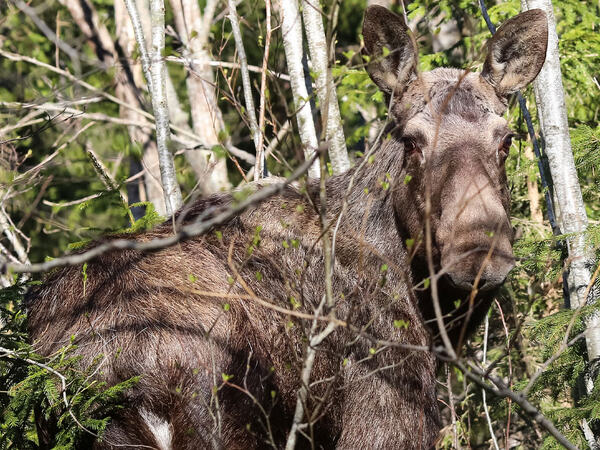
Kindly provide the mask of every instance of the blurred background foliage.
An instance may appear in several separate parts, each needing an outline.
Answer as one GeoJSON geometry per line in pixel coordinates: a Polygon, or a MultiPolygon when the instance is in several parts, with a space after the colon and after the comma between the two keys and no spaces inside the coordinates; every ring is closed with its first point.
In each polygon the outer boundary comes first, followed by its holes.
{"type": "MultiPolygon", "coordinates": [[[[24,61],[13,61],[0,56],[0,190],[3,207],[26,238],[31,262],[61,256],[72,244],[131,227],[128,212],[117,192],[108,190],[97,175],[84,149],[90,144],[119,184],[132,175],[129,162],[141,158],[142,146],[131,143],[126,125],[97,121],[78,137],[74,134],[91,120],[55,111],[30,117],[33,124],[12,129],[17,123],[25,121],[32,110],[10,103],[33,104],[98,97],[85,105],[85,111],[119,117],[119,106],[99,96],[98,92],[115,93],[115,69],[99,64],[93,46],[71,18],[69,12],[58,0],[30,1],[40,18],[54,29],[59,26],[61,39],[80,52],[80,74],[51,41],[9,0],[0,2],[0,49],[67,70],[99,90],[92,92],[43,67],[24,61]],[[57,155],[33,179],[19,180],[19,175],[39,164],[60,147],[57,155]]],[[[556,352],[569,329],[569,339],[581,332],[582,321],[564,308],[562,290],[563,249],[547,223],[536,163],[530,155],[531,146],[519,108],[514,100],[508,113],[512,128],[518,133],[507,168],[512,194],[512,221],[520,237],[515,246],[518,264],[490,313],[487,361],[499,360],[495,371],[515,389],[526,387],[543,362],[556,352]],[[545,220],[532,205],[536,196],[545,220]]],[[[600,99],[600,3],[588,1],[563,0],[554,2],[560,43],[561,65],[574,153],[591,227],[589,234],[597,249],[600,242],[600,199],[599,195],[600,137],[599,119],[600,99]]],[[[386,114],[385,102],[363,69],[360,54],[362,16],[367,0],[321,1],[328,18],[334,7],[339,8],[326,30],[335,41],[335,53],[330,56],[351,160],[359,159],[386,114]]],[[[475,0],[406,0],[406,14],[419,44],[422,71],[447,66],[480,70],[489,33],[475,0]]],[[[581,339],[542,371],[531,387],[531,398],[577,446],[587,447],[579,424],[582,418],[600,419],[600,388],[583,400],[577,396],[585,363],[585,346],[581,339]]],[[[14,438],[0,439],[1,448],[35,448],[37,440],[31,420],[33,404],[60,409],[61,401],[52,385],[41,386],[53,379],[50,373],[28,363],[17,367],[14,357],[0,359],[0,378],[5,384],[0,396],[1,420],[0,433],[14,438]],[[35,403],[22,394],[36,391],[35,403]],[[17,430],[25,437],[17,442],[17,430]]],[[[444,405],[445,426],[438,447],[490,448],[491,442],[480,389],[468,383],[459,372],[449,369],[452,400],[448,394],[448,373],[440,367],[440,400],[444,405]]],[[[558,448],[536,423],[517,414],[519,408],[506,399],[487,398],[491,419],[499,445],[506,448],[558,448]]],[[[240,149],[254,152],[248,128],[240,118],[241,80],[237,69],[215,69],[218,102],[226,127],[219,139],[229,140],[240,149]]],[[[262,65],[265,31],[265,4],[259,0],[242,0],[238,6],[249,64],[262,65]]],[[[9,322],[0,332],[3,346],[25,356],[32,350],[26,347],[21,309],[22,288],[10,288],[1,297],[9,322]]],[[[237,61],[230,25],[221,12],[226,6],[222,1],[212,25],[208,50],[213,61],[237,61]]],[[[303,158],[296,130],[285,135],[266,164],[272,174],[284,176],[303,158]]],[[[271,124],[282,123],[293,114],[289,83],[275,77],[268,78],[267,109],[271,124]]],[[[486,1],[492,20],[497,25],[521,11],[519,0],[486,1]]],[[[198,179],[181,154],[176,155],[177,175],[185,197],[194,196],[198,179]]],[[[286,73],[281,34],[277,29],[272,37],[269,67],[273,72],[286,73]]],[[[114,37],[116,31],[112,0],[92,0],[100,20],[114,37]]],[[[189,107],[184,90],[187,69],[181,64],[168,62],[168,69],[186,111],[189,107]]],[[[221,154],[227,161],[229,180],[234,186],[244,182],[241,172],[249,170],[251,166],[221,154]]],[[[69,372],[68,352],[51,367],[62,367],[74,377],[72,392],[81,392],[87,377],[69,372]]],[[[182,44],[171,26],[167,36],[166,56],[181,56],[182,44]]],[[[64,416],[65,448],[75,445],[78,425],[64,416]]],[[[481,359],[484,333],[479,331],[468,344],[467,354],[481,359]]],[[[161,219],[150,207],[136,229],[149,228],[161,219]]],[[[90,390],[85,396],[110,403],[118,396],[119,389],[102,397],[102,389],[90,390]]],[[[97,419],[89,419],[85,426],[101,431],[107,411],[99,407],[97,419]]],[[[533,91],[530,87],[525,93],[536,123],[533,91]]],[[[396,13],[403,14],[401,3],[390,2],[396,13]]],[[[252,73],[252,83],[259,87],[259,74],[252,73]]],[[[167,7],[167,24],[173,24],[172,12],[167,7]]],[[[267,125],[267,134],[273,134],[274,126],[267,125]]],[[[149,108],[149,97],[144,93],[145,106],[149,108]]],[[[272,24],[279,25],[276,13],[272,24]]]]}

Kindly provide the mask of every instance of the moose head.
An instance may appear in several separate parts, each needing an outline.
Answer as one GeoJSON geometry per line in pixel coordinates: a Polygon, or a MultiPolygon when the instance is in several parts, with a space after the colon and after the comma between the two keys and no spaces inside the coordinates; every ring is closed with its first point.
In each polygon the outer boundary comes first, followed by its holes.
{"type": "MultiPolygon", "coordinates": [[[[491,291],[500,286],[515,263],[512,250],[513,230],[510,223],[509,196],[505,165],[511,145],[512,134],[503,115],[511,95],[526,86],[537,76],[545,60],[547,41],[547,26],[545,14],[542,10],[530,10],[507,20],[487,44],[487,56],[481,73],[455,69],[440,68],[424,73],[418,72],[418,53],[415,41],[402,18],[380,6],[370,6],[365,13],[363,32],[368,74],[390,101],[389,113],[396,126],[394,134],[401,142],[403,165],[401,175],[408,183],[397,182],[393,200],[397,225],[407,234],[423,243],[429,233],[431,239],[430,252],[437,269],[446,274],[449,285],[464,292],[476,289],[481,292],[491,291]]],[[[426,245],[421,245],[420,258],[426,260],[426,245]]]]}

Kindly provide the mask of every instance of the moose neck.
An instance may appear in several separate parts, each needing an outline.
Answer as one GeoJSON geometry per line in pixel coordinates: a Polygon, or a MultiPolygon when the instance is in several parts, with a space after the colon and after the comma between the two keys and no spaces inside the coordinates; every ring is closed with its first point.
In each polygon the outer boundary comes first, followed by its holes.
{"type": "MultiPolygon", "coordinates": [[[[422,256],[416,255],[409,264],[406,248],[406,239],[412,237],[407,234],[407,224],[402,224],[394,211],[393,190],[404,188],[403,183],[405,176],[403,163],[404,147],[397,137],[392,136],[382,144],[381,148],[374,153],[374,157],[360,170],[360,163],[346,173],[330,178],[327,182],[327,212],[329,219],[335,224],[346,203],[346,207],[340,225],[340,233],[349,239],[349,243],[340,242],[339,233],[336,243],[336,256],[339,248],[348,245],[357,248],[362,245],[362,255],[370,254],[379,260],[391,261],[401,270],[410,270],[412,280],[418,282],[430,276],[426,263],[422,256]]],[[[477,295],[475,309],[469,316],[468,324],[465,324],[466,310],[465,293],[449,285],[445,279],[441,277],[438,281],[438,291],[444,294],[439,299],[443,313],[449,326],[448,332],[454,345],[458,347],[463,335],[479,323],[487,310],[493,297],[486,295],[477,295]],[[463,304],[457,309],[453,302],[458,299],[463,300],[463,304]]],[[[416,292],[422,317],[430,327],[435,341],[439,338],[430,289],[420,289],[416,292]]],[[[319,183],[316,179],[312,185],[312,197],[315,204],[319,204],[319,183]]],[[[378,263],[358,270],[379,270],[378,263]]],[[[414,208],[416,205],[406,204],[395,207],[414,208]]],[[[351,259],[348,264],[355,264],[351,259]]]]}
{"type": "MultiPolygon", "coordinates": [[[[402,183],[403,159],[403,145],[393,136],[382,143],[381,147],[366,161],[362,168],[360,162],[346,173],[330,178],[327,182],[327,206],[329,219],[335,221],[343,211],[340,229],[345,235],[351,237],[355,243],[363,243],[366,247],[363,251],[377,254],[388,259],[401,266],[405,263],[406,253],[403,240],[398,231],[393,207],[392,192],[396,183],[402,183]]],[[[318,182],[314,184],[315,192],[312,198],[318,198],[318,182]]]]}

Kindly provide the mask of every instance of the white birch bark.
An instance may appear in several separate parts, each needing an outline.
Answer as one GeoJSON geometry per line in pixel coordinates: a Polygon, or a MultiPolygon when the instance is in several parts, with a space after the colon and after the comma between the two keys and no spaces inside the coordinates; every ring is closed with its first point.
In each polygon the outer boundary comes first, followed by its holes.
{"type": "MultiPolygon", "coordinates": [[[[127,56],[132,57],[137,39],[135,36],[141,35],[146,44],[150,39],[150,12],[148,0],[119,0],[115,0],[115,12],[118,39],[127,56]],[[128,18],[133,12],[139,20],[139,24],[132,26],[132,21],[128,18]],[[124,11],[123,1],[127,2],[127,11],[124,11]],[[123,12],[126,19],[123,21],[123,12]]],[[[166,212],[160,179],[160,172],[157,153],[154,142],[152,140],[142,154],[142,164],[146,172],[144,178],[145,186],[149,200],[154,204],[158,213],[165,216],[166,212]]],[[[185,158],[196,175],[202,192],[207,193],[215,192],[218,188],[207,188],[211,181],[211,177],[207,175],[207,161],[210,157],[210,151],[193,150],[184,152],[185,158]]],[[[189,126],[189,114],[183,110],[171,78],[167,71],[166,82],[168,110],[171,123],[181,129],[188,130],[194,134],[189,126]]],[[[142,62],[142,67],[147,66],[144,70],[149,74],[150,61],[147,49],[145,51],[140,48],[140,55],[142,62]]],[[[137,86],[143,86],[143,80],[138,66],[134,64],[131,68],[137,86]]],[[[132,136],[140,133],[139,131],[129,130],[132,136]]],[[[137,114],[132,110],[129,114],[137,114]]],[[[179,8],[182,3],[178,2],[179,8]]]]}
{"type": "MultiPolygon", "coordinates": [[[[521,0],[522,10],[539,8],[545,11],[548,21],[548,48],[544,66],[534,82],[535,97],[545,146],[544,150],[547,156],[553,184],[558,224],[563,234],[569,234],[567,241],[569,260],[567,280],[568,292],[571,309],[578,309],[585,305],[596,301],[595,289],[590,285],[595,264],[594,249],[586,237],[588,221],[572,152],[562,78],[556,24],[551,0],[521,0]]],[[[600,314],[596,313],[586,319],[585,338],[589,362],[596,360],[600,357],[600,314]]],[[[599,449],[598,437],[592,432],[587,419],[582,419],[581,426],[591,450],[599,449]]],[[[593,379],[585,373],[585,388],[588,395],[594,390],[593,379]]]]}
{"type": "MultiPolygon", "coordinates": [[[[548,49],[544,66],[534,82],[534,87],[543,136],[557,202],[561,212],[560,228],[562,233],[573,235],[567,239],[569,255],[569,265],[568,284],[571,308],[578,308],[591,300],[585,298],[586,292],[593,293],[594,289],[588,289],[594,265],[593,249],[586,240],[586,232],[588,221],[572,153],[559,57],[558,38],[551,0],[522,0],[523,9],[539,8],[546,12],[549,24],[548,49]]],[[[589,360],[593,360],[600,357],[600,315],[595,315],[588,319],[586,333],[586,342],[589,360]]]]}
{"type": "MultiPolygon", "coordinates": [[[[160,171],[156,143],[151,134],[148,130],[134,126],[129,126],[128,129],[131,141],[141,146],[142,155],[141,164],[144,171],[143,183],[138,184],[140,201],[147,201],[152,203],[156,211],[161,215],[166,215],[166,207],[160,177],[160,171]]],[[[146,43],[150,36],[149,6],[146,0],[115,0],[115,22],[118,41],[126,56],[132,59],[136,46],[136,34],[140,34],[146,43]],[[131,13],[133,9],[133,14],[137,16],[135,21],[130,19],[131,13]]],[[[131,64],[130,68],[133,76],[133,84],[140,87],[144,85],[144,78],[139,64],[131,64]]],[[[138,112],[127,108],[121,108],[120,114],[124,118],[137,122],[142,122],[143,118],[138,112]]],[[[139,45],[142,62],[142,68],[145,64],[150,81],[151,79],[149,73],[150,61],[147,48],[143,51],[139,45]]],[[[136,105],[141,106],[136,98],[136,105]]],[[[129,87],[133,90],[134,86],[129,87]]]]}
{"type": "Polygon", "coordinates": [[[150,4],[151,10],[151,25],[152,43],[150,72],[151,76],[151,92],[154,114],[156,122],[156,136],[161,176],[165,199],[167,215],[171,215],[182,205],[182,197],[176,177],[173,157],[168,148],[168,142],[170,138],[169,116],[166,95],[166,66],[163,57],[165,45],[165,31],[164,16],[165,12],[163,0],[151,0],[150,4]]]}
{"type": "MultiPolygon", "coordinates": [[[[262,139],[256,116],[256,112],[252,94],[251,84],[250,79],[246,54],[239,24],[235,0],[228,0],[229,13],[228,18],[231,24],[238,57],[240,64],[240,71],[241,75],[246,109],[252,138],[254,142],[257,156],[261,153],[261,143],[262,139]]],[[[261,158],[257,158],[257,169],[262,163],[261,158]]],[[[257,171],[254,172],[262,173],[262,167],[257,171]]]]}
{"type": "MultiPolygon", "coordinates": [[[[225,128],[221,113],[218,107],[213,70],[209,64],[210,60],[206,47],[210,33],[210,28],[218,1],[214,0],[208,0],[202,15],[197,0],[170,0],[171,8],[173,12],[176,30],[184,46],[183,54],[189,69],[190,73],[186,80],[186,85],[191,111],[193,132],[200,138],[203,146],[210,148],[219,144],[219,132],[225,128]]],[[[228,180],[226,163],[225,159],[217,159],[212,151],[196,150],[191,152],[186,152],[186,158],[198,176],[202,193],[207,194],[229,189],[231,186],[228,180]]]]}
{"type": "Polygon", "coordinates": [[[334,174],[340,174],[349,169],[350,165],[336,91],[328,64],[328,48],[323,25],[322,11],[318,0],[303,0],[303,15],[304,23],[313,71],[316,75],[315,82],[320,108],[323,126],[326,131],[326,139],[329,146],[328,152],[334,174]]]}
{"type": "MultiPolygon", "coordinates": [[[[302,62],[303,50],[303,43],[301,17],[298,7],[297,0],[280,0],[281,32],[283,37],[284,47],[294,102],[294,108],[296,115],[300,137],[306,159],[311,158],[318,146],[318,142],[309,101],[309,97],[304,80],[304,74],[302,62]]],[[[307,173],[310,177],[318,178],[320,174],[319,164],[316,160],[307,173]]]]}
{"type": "MultiPolygon", "coordinates": [[[[122,64],[117,64],[119,56],[111,36],[104,24],[99,20],[98,15],[92,3],[87,0],[60,0],[60,3],[67,7],[74,21],[86,36],[94,48],[99,59],[108,67],[120,68],[122,64]]],[[[150,133],[140,127],[129,127],[131,142],[139,142],[143,149],[143,164],[146,170],[144,178],[145,192],[140,192],[140,198],[152,202],[159,213],[165,215],[164,200],[156,151],[156,144],[150,133]]],[[[124,70],[118,70],[115,77],[117,82],[115,93],[119,99],[141,110],[141,105],[136,90],[136,86],[131,84],[126,75],[124,70]]],[[[121,12],[125,6],[118,0],[115,6],[115,15],[118,30],[123,31],[131,27],[122,27],[123,21],[119,19],[124,16],[121,12]]],[[[140,115],[129,108],[121,108],[121,116],[134,122],[140,122],[140,115]]],[[[129,55],[131,55],[135,46],[134,41],[127,42],[126,37],[118,32],[122,47],[129,50],[129,55]],[[122,36],[126,41],[121,40],[122,36]]],[[[140,75],[139,82],[134,83],[141,87],[143,83],[140,75]]],[[[137,70],[133,70],[135,66],[130,66],[135,76],[137,70]]]]}

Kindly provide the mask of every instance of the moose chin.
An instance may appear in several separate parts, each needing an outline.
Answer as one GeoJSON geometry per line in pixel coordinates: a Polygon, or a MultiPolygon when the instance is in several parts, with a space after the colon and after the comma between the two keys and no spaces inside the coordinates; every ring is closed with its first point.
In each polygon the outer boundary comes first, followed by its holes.
{"type": "MultiPolygon", "coordinates": [[[[86,284],[82,282],[81,267],[65,267],[55,271],[27,295],[28,325],[36,350],[47,356],[73,341],[83,366],[104,355],[96,377],[111,384],[142,376],[93,448],[223,449],[284,448],[293,422],[298,429],[296,448],[357,448],[396,449],[429,448],[435,443],[441,424],[436,395],[436,358],[431,349],[438,336],[440,311],[446,333],[456,349],[485,313],[493,295],[514,265],[505,162],[511,145],[511,132],[504,117],[510,95],[528,85],[539,73],[546,55],[547,29],[545,13],[533,9],[507,20],[487,44],[487,55],[481,73],[445,68],[419,74],[416,42],[402,19],[384,8],[372,5],[365,12],[363,31],[368,75],[389,100],[391,128],[368,162],[326,180],[326,205],[321,204],[319,180],[309,180],[302,187],[293,185],[204,234],[149,254],[134,249],[106,252],[88,263],[86,284]],[[333,272],[328,280],[325,275],[320,212],[323,208],[336,230],[333,272]],[[308,349],[315,356],[308,385],[301,380],[308,349]],[[299,418],[295,414],[300,389],[305,391],[299,418]],[[435,291],[421,281],[435,273],[435,291]],[[334,303],[322,306],[328,285],[334,303]],[[312,338],[330,326],[317,346],[312,338]]],[[[213,211],[227,210],[234,201],[230,194],[218,194],[189,205],[171,221],[149,232],[122,237],[144,243],[173,233],[172,223],[190,223],[213,211]]],[[[39,421],[45,441],[40,446],[52,447],[51,420],[39,421]]]]}

